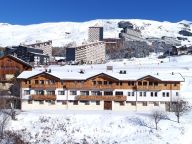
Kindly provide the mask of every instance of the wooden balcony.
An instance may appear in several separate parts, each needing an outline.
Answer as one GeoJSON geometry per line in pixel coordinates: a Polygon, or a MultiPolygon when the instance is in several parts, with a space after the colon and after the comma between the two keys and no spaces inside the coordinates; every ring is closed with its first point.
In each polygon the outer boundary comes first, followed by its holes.
{"type": "Polygon", "coordinates": [[[101,100],[108,101],[126,101],[127,97],[122,95],[110,96],[104,95],[106,96],[89,96],[79,95],[81,96],[76,96],[76,100],[92,100],[97,101],[101,100]]]}
{"type": "Polygon", "coordinates": [[[145,91],[158,91],[162,90],[162,87],[160,86],[136,86],[135,85],[134,90],[145,91]]]}
{"type": "Polygon", "coordinates": [[[44,89],[45,90],[50,88],[51,89],[56,89],[56,85],[52,85],[40,84],[32,84],[30,85],[32,89],[38,88],[39,89],[44,89]]]}
{"type": "Polygon", "coordinates": [[[35,100],[56,100],[56,95],[32,95],[32,98],[30,99],[35,100]]]}

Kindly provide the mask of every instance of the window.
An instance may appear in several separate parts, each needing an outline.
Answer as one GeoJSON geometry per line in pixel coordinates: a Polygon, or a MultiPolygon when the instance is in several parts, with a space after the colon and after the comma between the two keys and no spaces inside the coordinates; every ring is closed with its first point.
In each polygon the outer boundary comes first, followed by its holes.
{"type": "Polygon", "coordinates": [[[96,85],[96,81],[93,81],[93,85],[96,85]]]}
{"type": "Polygon", "coordinates": [[[159,102],[154,102],[154,106],[159,106],[159,102]]]}
{"type": "Polygon", "coordinates": [[[98,83],[97,81],[98,85],[102,85],[102,81],[98,81],[98,83]]]}
{"type": "Polygon", "coordinates": [[[107,85],[107,81],[104,81],[104,85],[107,85]]]}
{"type": "Polygon", "coordinates": [[[58,91],[58,95],[65,95],[65,91],[58,91]]]}
{"type": "Polygon", "coordinates": [[[73,105],[78,105],[78,101],[73,101],[73,105]]]}
{"type": "Polygon", "coordinates": [[[70,95],[77,95],[77,91],[70,91],[70,95]]]}
{"type": "Polygon", "coordinates": [[[24,95],[30,95],[30,90],[24,90],[24,95]]]}
{"type": "Polygon", "coordinates": [[[132,96],[134,96],[134,92],[132,92],[132,96]]]}
{"type": "Polygon", "coordinates": [[[177,85],[177,83],[174,83],[175,88],[177,85]]]}
{"type": "Polygon", "coordinates": [[[158,86],[158,82],[154,82],[154,86],[158,86]]]}
{"type": "Polygon", "coordinates": [[[180,93],[176,92],[176,96],[179,96],[179,94],[180,93]]]}
{"type": "Polygon", "coordinates": [[[143,106],[147,106],[147,102],[143,102],[143,106]]]}
{"type": "Polygon", "coordinates": [[[153,92],[151,92],[151,97],[153,97],[153,92]]]}
{"type": "Polygon", "coordinates": [[[133,106],[136,106],[136,102],[131,102],[132,107],[133,106]]]}
{"type": "Polygon", "coordinates": [[[94,96],[101,96],[102,94],[102,92],[100,91],[91,91],[91,95],[94,96]]]}
{"type": "Polygon", "coordinates": [[[116,85],[121,85],[122,87],[122,82],[116,82],[116,85]]]}
{"type": "Polygon", "coordinates": [[[109,85],[112,85],[112,83],[113,82],[109,81],[109,85]]]}
{"type": "Polygon", "coordinates": [[[115,95],[123,95],[123,92],[121,91],[117,91],[116,90],[115,95]]]}
{"type": "Polygon", "coordinates": [[[42,84],[44,84],[44,80],[40,80],[39,83],[40,84],[44,85],[42,84]]]}
{"type": "Polygon", "coordinates": [[[146,97],[146,92],[143,92],[143,96],[146,97]]]}
{"type": "Polygon", "coordinates": [[[165,92],[162,93],[163,97],[165,97],[165,92]]]}
{"type": "Polygon", "coordinates": [[[88,96],[89,95],[89,91],[80,91],[80,95],[83,95],[88,96]]]}
{"type": "Polygon", "coordinates": [[[87,101],[86,100],[85,105],[90,105],[90,103],[91,102],[87,101]]]}
{"type": "Polygon", "coordinates": [[[128,85],[131,86],[131,85],[134,86],[134,81],[128,81],[128,85]]]}
{"type": "Polygon", "coordinates": [[[39,104],[44,104],[44,101],[39,101],[39,104]]]}
{"type": "Polygon", "coordinates": [[[32,100],[28,100],[28,104],[32,104],[32,100]]]}
{"type": "Polygon", "coordinates": [[[123,102],[119,102],[120,104],[120,106],[124,106],[126,104],[123,102]]]}
{"type": "Polygon", "coordinates": [[[142,92],[140,92],[140,98],[142,96],[142,92]]]}
{"type": "Polygon", "coordinates": [[[164,86],[167,86],[167,83],[165,83],[164,86]]]}
{"type": "Polygon", "coordinates": [[[96,105],[100,105],[100,101],[96,101],[96,105]]]}
{"type": "Polygon", "coordinates": [[[104,91],[104,95],[113,95],[113,92],[111,91],[104,91]]]}
{"type": "Polygon", "coordinates": [[[168,93],[167,91],[166,96],[169,97],[169,92],[168,93]]]}
{"type": "Polygon", "coordinates": [[[44,91],[42,90],[35,90],[35,94],[38,95],[44,95],[44,91]]]}
{"type": "Polygon", "coordinates": [[[131,92],[128,92],[128,96],[131,96],[131,92]]]}
{"type": "Polygon", "coordinates": [[[146,86],[147,86],[147,82],[143,82],[143,85],[146,86]]]}
{"type": "Polygon", "coordinates": [[[62,101],[62,105],[67,105],[67,101],[62,101]]]}
{"type": "Polygon", "coordinates": [[[155,92],[155,97],[157,97],[157,92],[155,92]]]}
{"type": "Polygon", "coordinates": [[[55,80],[50,80],[49,83],[51,84],[55,84],[55,80]]]}
{"type": "Polygon", "coordinates": [[[38,80],[35,80],[35,84],[38,84],[38,80]]]}
{"type": "Polygon", "coordinates": [[[47,95],[55,95],[55,91],[47,91],[47,95]]]}
{"type": "Polygon", "coordinates": [[[149,82],[149,85],[152,86],[153,84],[153,82],[149,82]]]}
{"type": "Polygon", "coordinates": [[[138,85],[142,85],[142,82],[138,82],[138,85]]]}
{"type": "Polygon", "coordinates": [[[54,105],[55,105],[55,101],[51,101],[51,104],[54,105]]]}

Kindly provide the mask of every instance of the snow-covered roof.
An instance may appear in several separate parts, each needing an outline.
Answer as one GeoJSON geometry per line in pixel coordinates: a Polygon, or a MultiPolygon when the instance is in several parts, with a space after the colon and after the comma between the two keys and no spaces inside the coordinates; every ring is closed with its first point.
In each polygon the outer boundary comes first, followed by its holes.
{"type": "MultiPolygon", "coordinates": [[[[183,76],[178,73],[158,73],[154,74],[144,73],[134,73],[132,72],[124,74],[120,74],[119,72],[115,71],[104,71],[106,72],[94,70],[92,71],[86,71],[83,73],[78,72],[80,71],[69,70],[65,70],[67,69],[59,71],[55,70],[51,70],[51,72],[45,72],[43,73],[47,73],[62,80],[85,80],[98,75],[101,74],[107,75],[115,79],[123,81],[128,80],[136,81],[140,79],[147,77],[145,76],[150,76],[160,80],[161,81],[184,81],[183,76]]],[[[42,71],[35,70],[31,71],[25,71],[21,73],[18,77],[18,78],[23,79],[27,79],[36,75],[37,75],[44,72],[42,71]]]]}
{"type": "Polygon", "coordinates": [[[40,55],[48,57],[47,55],[39,53],[31,52],[29,52],[36,55],[40,55]]]}

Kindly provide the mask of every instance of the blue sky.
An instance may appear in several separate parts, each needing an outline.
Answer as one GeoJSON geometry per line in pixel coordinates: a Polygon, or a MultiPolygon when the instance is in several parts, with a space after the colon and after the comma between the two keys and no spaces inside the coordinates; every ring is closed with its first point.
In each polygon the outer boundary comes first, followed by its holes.
{"type": "Polygon", "coordinates": [[[47,22],[51,22],[72,21],[77,22],[90,20],[97,19],[125,18],[130,19],[145,19],[163,21],[168,21],[175,22],[183,20],[187,20],[192,21],[192,4],[191,0],[0,0],[0,23],[22,24],[22,25],[38,23],[47,22]]]}

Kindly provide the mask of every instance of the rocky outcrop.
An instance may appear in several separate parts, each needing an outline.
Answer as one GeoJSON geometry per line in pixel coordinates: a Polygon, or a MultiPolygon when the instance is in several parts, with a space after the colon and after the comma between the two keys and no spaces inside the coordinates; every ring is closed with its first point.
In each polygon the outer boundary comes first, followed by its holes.
{"type": "Polygon", "coordinates": [[[178,32],[180,33],[178,34],[185,36],[192,36],[192,33],[186,30],[182,30],[178,32]]]}

